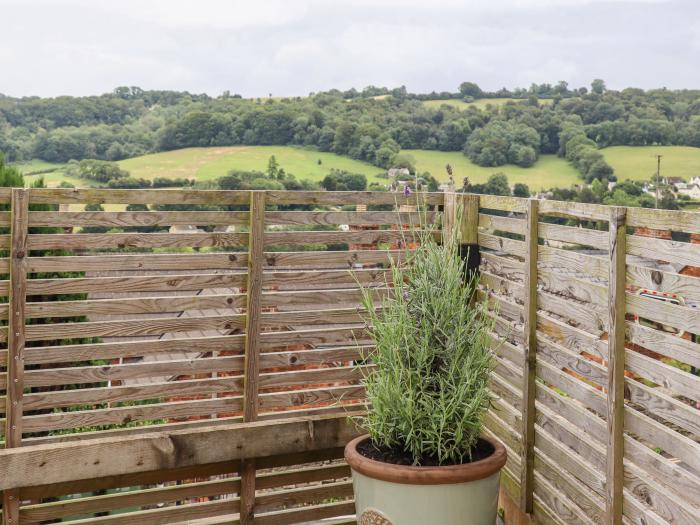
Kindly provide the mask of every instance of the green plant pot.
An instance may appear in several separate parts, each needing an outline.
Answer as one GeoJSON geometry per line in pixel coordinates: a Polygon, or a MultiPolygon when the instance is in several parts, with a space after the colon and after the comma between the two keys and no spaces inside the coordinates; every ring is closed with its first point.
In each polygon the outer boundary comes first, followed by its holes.
{"type": "Polygon", "coordinates": [[[369,438],[365,435],[355,439],[346,446],[345,457],[352,470],[357,519],[358,525],[493,525],[496,521],[500,471],[506,461],[506,450],[500,442],[487,438],[481,438],[493,445],[493,453],[484,459],[467,464],[436,467],[421,467],[390,464],[367,458],[357,451],[358,444],[369,438]]]}

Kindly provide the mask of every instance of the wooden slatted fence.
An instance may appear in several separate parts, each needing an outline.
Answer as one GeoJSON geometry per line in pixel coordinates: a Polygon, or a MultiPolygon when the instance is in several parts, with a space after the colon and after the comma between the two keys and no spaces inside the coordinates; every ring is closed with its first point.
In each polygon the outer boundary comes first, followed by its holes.
{"type": "Polygon", "coordinates": [[[415,243],[416,231],[438,223],[480,253],[480,298],[493,306],[495,365],[490,386],[497,398],[486,418],[486,429],[505,443],[510,453],[502,481],[515,501],[542,523],[700,523],[700,348],[696,339],[700,325],[700,214],[489,196],[347,192],[0,189],[2,258],[0,348],[0,411],[6,450],[0,452],[0,482],[4,524],[51,522],[86,523],[234,523],[281,524],[336,517],[339,523],[353,523],[352,489],[342,455],[342,445],[359,431],[346,419],[347,412],[365,408],[359,378],[371,368],[358,287],[371,286],[378,298],[391,293],[387,267],[415,243]],[[99,211],[97,204],[130,205],[125,212],[99,211]]]}

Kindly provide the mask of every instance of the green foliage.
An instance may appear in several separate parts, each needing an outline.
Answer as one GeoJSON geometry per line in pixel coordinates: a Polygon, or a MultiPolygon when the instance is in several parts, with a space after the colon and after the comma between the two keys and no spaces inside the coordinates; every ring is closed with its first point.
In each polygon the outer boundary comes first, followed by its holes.
{"type": "Polygon", "coordinates": [[[367,179],[365,175],[336,170],[331,170],[331,173],[324,178],[321,182],[321,186],[328,191],[365,191],[367,188],[367,179]]]}
{"type": "Polygon", "coordinates": [[[476,164],[482,166],[500,166],[508,163],[526,167],[532,166],[537,159],[540,145],[540,137],[537,130],[525,124],[511,121],[493,120],[482,128],[477,129],[472,132],[465,146],[465,154],[476,164]]]}
{"type": "Polygon", "coordinates": [[[491,175],[485,184],[480,184],[470,185],[463,190],[472,193],[506,196],[510,196],[511,192],[507,176],[502,173],[496,173],[491,175]]]}
{"type": "Polygon", "coordinates": [[[0,151],[0,187],[24,187],[24,180],[22,174],[18,169],[8,165],[5,162],[5,155],[0,151]]]}
{"type": "Polygon", "coordinates": [[[424,236],[415,252],[406,253],[406,265],[392,265],[392,277],[395,293],[381,301],[381,309],[376,309],[372,289],[363,289],[363,304],[367,310],[367,320],[376,349],[369,357],[376,368],[367,374],[363,380],[372,409],[359,422],[369,433],[375,446],[397,449],[410,453],[416,465],[429,458],[442,464],[464,462],[481,433],[483,416],[492,400],[487,388],[492,361],[488,333],[492,327],[484,303],[473,303],[471,299],[476,287],[476,277],[465,283],[465,268],[454,240],[440,245],[429,236],[424,236]]]}
{"type": "Polygon", "coordinates": [[[76,177],[102,183],[108,183],[113,180],[129,177],[129,172],[120,168],[118,164],[114,162],[89,159],[85,160],[69,162],[65,174],[71,177],[76,177]]]}

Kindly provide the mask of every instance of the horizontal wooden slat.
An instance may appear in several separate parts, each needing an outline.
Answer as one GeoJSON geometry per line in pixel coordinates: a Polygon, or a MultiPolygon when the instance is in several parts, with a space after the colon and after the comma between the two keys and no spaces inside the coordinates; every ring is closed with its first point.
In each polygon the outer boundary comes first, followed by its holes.
{"type": "Polygon", "coordinates": [[[60,250],[87,250],[110,249],[139,248],[166,248],[189,247],[199,248],[210,247],[225,248],[246,246],[248,239],[248,235],[244,233],[218,233],[199,232],[195,233],[148,233],[66,234],[29,234],[27,240],[29,250],[47,250],[51,249],[60,250]]]}
{"type": "Polygon", "coordinates": [[[235,252],[227,253],[189,253],[165,254],[145,254],[123,255],[111,254],[72,256],[52,256],[28,257],[28,273],[43,272],[106,271],[119,271],[138,270],[142,271],[187,270],[238,269],[247,267],[247,253],[235,252]]]}
{"type": "Polygon", "coordinates": [[[627,235],[627,253],[633,255],[639,256],[654,260],[658,260],[692,266],[700,266],[700,245],[691,243],[674,241],[659,239],[636,235],[627,235]]]}
{"type": "Polygon", "coordinates": [[[484,233],[478,233],[478,242],[480,246],[499,252],[503,252],[521,257],[523,257],[525,253],[525,242],[504,237],[501,237],[484,233]]]}
{"type": "Polygon", "coordinates": [[[361,432],[348,423],[348,414],[309,418],[296,418],[180,430],[169,433],[148,433],[80,442],[68,442],[50,446],[33,445],[0,451],[0,490],[84,479],[152,471],[170,468],[204,464],[281,454],[340,447],[361,432]]]}
{"type": "Polygon", "coordinates": [[[25,313],[27,318],[84,316],[95,315],[127,315],[181,312],[186,310],[199,309],[229,309],[245,307],[245,294],[233,293],[205,295],[153,297],[140,297],[134,298],[69,301],[27,302],[25,313]]]}
{"type": "Polygon", "coordinates": [[[349,251],[314,251],[292,252],[265,252],[265,268],[307,268],[312,269],[335,268],[357,268],[363,265],[390,265],[391,261],[401,261],[407,253],[403,250],[351,250],[349,251]]]}
{"type": "Polygon", "coordinates": [[[190,204],[227,205],[247,205],[250,201],[250,192],[246,191],[214,190],[199,190],[161,189],[149,190],[77,188],[73,189],[51,188],[40,188],[29,191],[30,204],[60,204],[64,203],[83,204],[105,204],[109,203],[120,204],[177,204],[181,205],[190,204]]]}
{"type": "Polygon", "coordinates": [[[148,226],[193,225],[197,226],[214,225],[234,225],[247,224],[249,219],[249,212],[215,211],[214,212],[170,211],[99,212],[37,212],[29,212],[29,227],[84,227],[89,226],[122,228],[123,227],[148,226]]]}
{"type": "Polygon", "coordinates": [[[372,284],[387,286],[391,280],[391,271],[384,269],[358,269],[356,270],[317,270],[295,271],[264,271],[263,276],[263,286],[284,289],[307,289],[322,286],[329,287],[336,286],[355,287],[372,284]]]}
{"type": "Polygon", "coordinates": [[[152,276],[107,277],[50,279],[29,279],[27,285],[27,295],[56,294],[66,294],[92,292],[109,292],[120,293],[154,291],[166,291],[199,290],[203,288],[238,287],[244,286],[246,273],[241,272],[229,273],[188,274],[175,274],[152,276]]]}
{"type": "MultiPolygon", "coordinates": [[[[629,285],[649,290],[671,294],[676,294],[686,301],[700,303],[700,278],[637,265],[628,263],[627,268],[627,281],[629,285]]],[[[696,263],[700,266],[700,260],[696,263]]]]}
{"type": "Polygon", "coordinates": [[[671,334],[640,325],[636,323],[628,321],[626,324],[627,334],[627,340],[630,342],[658,353],[691,365],[700,368],[700,345],[671,334]]]}
{"type": "Polygon", "coordinates": [[[573,202],[567,201],[541,200],[539,206],[539,211],[541,215],[550,215],[581,220],[589,220],[608,221],[610,217],[609,207],[603,205],[573,202]]]}
{"type": "Polygon", "coordinates": [[[265,221],[267,225],[395,225],[399,224],[419,226],[434,223],[439,215],[434,212],[410,212],[388,211],[349,212],[325,211],[270,211],[265,214],[265,221]]]}
{"type": "Polygon", "coordinates": [[[540,222],[538,226],[539,235],[546,240],[550,240],[573,244],[579,244],[593,247],[598,249],[607,250],[608,233],[604,231],[601,231],[588,228],[567,226],[540,222]]]}
{"type": "Polygon", "coordinates": [[[678,232],[695,233],[700,233],[700,215],[696,212],[690,212],[632,207],[627,210],[627,223],[629,226],[649,228],[659,230],[669,230],[678,232]]]}
{"type": "Polygon", "coordinates": [[[33,432],[52,431],[94,426],[126,424],[132,422],[138,422],[170,418],[185,418],[203,416],[209,416],[218,412],[233,413],[242,410],[242,400],[241,396],[212,399],[203,399],[101,409],[52,413],[44,415],[26,416],[22,419],[23,430],[28,433],[33,432]]]}
{"type": "Polygon", "coordinates": [[[581,273],[591,277],[606,279],[608,278],[608,258],[588,255],[570,250],[565,250],[544,246],[538,246],[538,263],[543,266],[548,267],[559,267],[564,268],[568,271],[573,271],[581,273]]]}
{"type": "Polygon", "coordinates": [[[524,235],[525,233],[525,221],[522,219],[518,219],[509,217],[505,217],[480,213],[479,216],[479,227],[489,230],[495,230],[524,235]]]}
{"type": "Polygon", "coordinates": [[[345,205],[349,204],[372,205],[383,204],[392,205],[415,204],[438,205],[444,202],[444,192],[430,193],[416,192],[407,197],[402,193],[380,192],[340,191],[266,191],[266,200],[267,204],[305,204],[328,205],[345,205]]]}
{"type": "Polygon", "coordinates": [[[243,347],[244,335],[228,335],[226,336],[189,337],[147,341],[132,341],[113,343],[97,343],[39,347],[27,347],[24,352],[25,364],[68,363],[78,361],[86,361],[98,359],[116,359],[124,357],[142,356],[167,352],[205,352],[228,351],[240,351],[243,347]]]}
{"type": "MultiPolygon", "coordinates": [[[[137,507],[210,496],[215,496],[228,493],[237,493],[240,489],[240,477],[226,479],[196,482],[161,487],[127,491],[70,500],[65,500],[47,503],[28,505],[21,508],[20,517],[20,522],[44,521],[67,516],[110,511],[132,507],[137,507]]],[[[235,498],[226,498],[230,500],[235,498]]]]}
{"type": "Polygon", "coordinates": [[[419,242],[422,230],[362,230],[360,231],[294,231],[284,232],[274,231],[265,233],[264,238],[265,245],[290,245],[324,243],[331,244],[347,244],[398,243],[403,242],[408,243],[419,242]]]}
{"type": "Polygon", "coordinates": [[[675,305],[664,301],[642,296],[636,294],[626,293],[627,312],[634,315],[680,329],[693,334],[700,334],[700,310],[686,306],[680,305],[675,305]]]}
{"type": "Polygon", "coordinates": [[[128,337],[154,335],[161,335],[167,333],[203,330],[223,331],[241,329],[245,326],[245,314],[230,314],[228,315],[198,316],[186,316],[158,318],[72,323],[59,323],[30,325],[26,326],[26,341],[53,340],[75,338],[108,337],[128,337]]]}
{"type": "Polygon", "coordinates": [[[509,197],[490,195],[479,195],[479,207],[481,208],[504,211],[521,213],[525,213],[527,206],[527,198],[509,197]]]}

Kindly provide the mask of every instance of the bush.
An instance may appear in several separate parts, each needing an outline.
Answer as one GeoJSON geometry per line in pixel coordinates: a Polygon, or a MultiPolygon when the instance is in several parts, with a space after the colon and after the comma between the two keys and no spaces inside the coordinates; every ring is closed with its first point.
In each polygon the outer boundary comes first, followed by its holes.
{"type": "Polygon", "coordinates": [[[391,267],[395,294],[382,300],[381,309],[375,310],[372,289],[363,289],[363,304],[367,310],[371,336],[377,347],[370,357],[376,368],[365,376],[363,381],[372,408],[359,421],[368,432],[374,446],[410,453],[416,465],[429,461],[444,464],[462,463],[468,458],[482,431],[482,417],[492,401],[487,388],[492,363],[489,332],[493,325],[486,313],[486,304],[471,303],[477,282],[474,276],[465,283],[465,267],[454,240],[441,245],[427,235],[420,239],[420,247],[406,254],[406,265],[391,267]]]}

